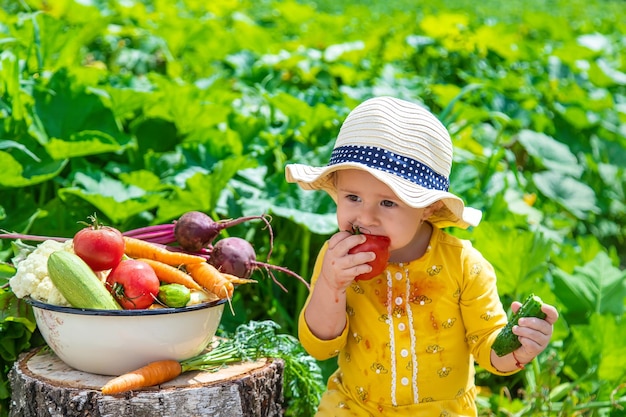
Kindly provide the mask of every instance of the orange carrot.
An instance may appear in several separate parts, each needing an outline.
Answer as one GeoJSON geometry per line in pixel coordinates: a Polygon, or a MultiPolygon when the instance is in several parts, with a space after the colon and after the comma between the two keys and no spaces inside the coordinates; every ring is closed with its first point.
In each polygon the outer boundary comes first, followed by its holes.
{"type": "Polygon", "coordinates": [[[125,245],[125,254],[132,258],[145,258],[159,261],[169,265],[177,267],[181,265],[185,265],[195,263],[205,263],[206,259],[200,256],[183,252],[169,251],[166,247],[154,244],[143,240],[126,236],[124,237],[125,245]]]}
{"type": "Polygon", "coordinates": [[[159,261],[145,258],[138,258],[136,259],[146,263],[152,267],[160,281],[170,284],[174,283],[183,285],[190,289],[198,290],[202,290],[202,287],[187,273],[182,270],[159,261]]]}
{"type": "Polygon", "coordinates": [[[243,278],[238,277],[234,275],[222,272],[223,277],[230,281],[234,286],[239,285],[257,283],[258,281],[253,279],[243,278]]]}
{"type": "Polygon", "coordinates": [[[189,264],[185,266],[186,270],[199,285],[215,294],[219,297],[228,299],[232,298],[234,287],[232,283],[218,270],[212,265],[206,262],[202,263],[189,264]]]}
{"type": "Polygon", "coordinates": [[[108,382],[101,388],[101,392],[106,395],[114,395],[141,388],[154,386],[174,379],[182,373],[182,366],[177,360],[161,360],[152,362],[145,366],[138,369],[114,378],[108,382]]]}

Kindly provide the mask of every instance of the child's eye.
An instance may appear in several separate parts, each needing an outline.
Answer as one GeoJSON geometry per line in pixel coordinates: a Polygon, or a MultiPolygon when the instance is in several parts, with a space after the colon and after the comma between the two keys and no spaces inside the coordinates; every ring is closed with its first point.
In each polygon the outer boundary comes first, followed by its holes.
{"type": "Polygon", "coordinates": [[[393,207],[397,204],[395,202],[388,200],[385,200],[381,201],[381,206],[386,207],[393,207]]]}
{"type": "Polygon", "coordinates": [[[350,201],[355,202],[359,202],[360,200],[360,199],[357,195],[349,194],[345,197],[350,201]]]}

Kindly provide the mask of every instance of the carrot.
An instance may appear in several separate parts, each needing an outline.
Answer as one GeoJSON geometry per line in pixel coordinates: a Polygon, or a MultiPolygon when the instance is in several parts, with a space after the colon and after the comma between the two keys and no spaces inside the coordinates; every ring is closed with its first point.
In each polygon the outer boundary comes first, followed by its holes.
{"type": "Polygon", "coordinates": [[[209,263],[205,262],[201,263],[189,264],[185,266],[186,269],[194,280],[201,286],[207,290],[212,292],[222,299],[224,298],[231,299],[234,291],[234,286],[222,273],[209,263]]]}
{"type": "Polygon", "coordinates": [[[206,259],[201,256],[191,254],[183,252],[171,251],[164,246],[155,244],[135,238],[124,236],[125,246],[125,254],[132,258],[145,258],[159,261],[169,265],[177,267],[181,265],[196,263],[205,263],[206,259]]]}
{"type": "Polygon", "coordinates": [[[182,367],[179,361],[173,360],[161,360],[150,363],[138,369],[114,378],[108,382],[101,388],[101,392],[106,395],[114,395],[146,387],[149,387],[169,381],[179,376],[182,372],[182,367]]]}
{"type": "Polygon", "coordinates": [[[174,283],[183,285],[190,289],[198,290],[202,290],[202,287],[188,274],[182,270],[159,261],[145,258],[138,258],[136,259],[146,263],[152,267],[160,281],[170,284],[174,283]]]}
{"type": "Polygon", "coordinates": [[[221,274],[234,285],[241,285],[246,284],[257,283],[258,281],[253,279],[243,278],[230,274],[221,272],[223,273],[221,274]]]}

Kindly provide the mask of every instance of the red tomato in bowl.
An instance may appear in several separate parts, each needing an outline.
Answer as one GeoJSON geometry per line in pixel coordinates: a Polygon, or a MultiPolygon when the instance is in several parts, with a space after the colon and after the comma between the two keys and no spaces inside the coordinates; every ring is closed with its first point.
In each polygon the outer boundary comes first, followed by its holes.
{"type": "Polygon", "coordinates": [[[388,236],[373,235],[364,233],[366,240],[365,242],[356,246],[349,250],[350,254],[365,252],[374,252],[376,256],[374,260],[367,263],[373,268],[369,273],[361,274],[355,277],[355,281],[371,279],[380,274],[384,271],[388,262],[390,256],[389,251],[390,240],[388,236]]]}
{"type": "Polygon", "coordinates": [[[123,309],[144,309],[150,307],[154,302],[159,292],[160,282],[152,267],[146,263],[142,261],[131,259],[127,259],[121,261],[109,274],[106,281],[106,287],[123,309]]]}
{"type": "Polygon", "coordinates": [[[101,271],[111,269],[119,264],[124,254],[125,245],[123,237],[120,231],[114,228],[105,226],[99,226],[95,221],[93,225],[83,228],[74,235],[73,240],[74,251],[93,271],[101,271]]]}

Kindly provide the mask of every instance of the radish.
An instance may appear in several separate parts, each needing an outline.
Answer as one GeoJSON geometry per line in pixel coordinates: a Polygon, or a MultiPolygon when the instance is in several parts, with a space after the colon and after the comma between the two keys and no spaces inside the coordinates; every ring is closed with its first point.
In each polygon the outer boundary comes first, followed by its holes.
{"type": "Polygon", "coordinates": [[[273,269],[295,277],[305,284],[309,289],[309,284],[299,275],[289,269],[256,260],[256,253],[251,243],[244,239],[237,237],[228,237],[218,240],[213,247],[208,261],[215,267],[222,272],[246,279],[250,277],[255,270],[260,269],[265,269],[272,278],[274,282],[287,292],[286,288],[278,282],[273,274],[273,269]]]}

